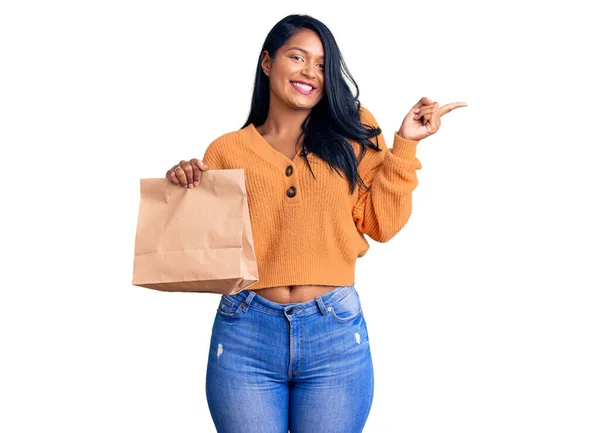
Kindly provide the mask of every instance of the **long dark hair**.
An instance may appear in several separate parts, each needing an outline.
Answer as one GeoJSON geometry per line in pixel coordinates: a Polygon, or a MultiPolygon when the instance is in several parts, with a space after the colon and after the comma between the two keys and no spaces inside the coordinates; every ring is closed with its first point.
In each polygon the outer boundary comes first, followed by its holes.
{"type": "Polygon", "coordinates": [[[324,64],[325,90],[322,99],[311,111],[301,125],[302,131],[296,144],[302,140],[302,151],[300,155],[305,159],[314,178],[314,174],[306,156],[310,151],[325,161],[339,174],[338,168],[343,171],[350,184],[350,192],[353,193],[358,182],[366,188],[366,185],[358,173],[357,167],[366,152],[366,146],[380,152],[377,136],[382,132],[378,125],[362,125],[360,117],[359,88],[348,70],[332,32],[322,22],[308,15],[289,15],[278,22],[267,35],[257,62],[255,80],[249,116],[242,129],[251,123],[258,127],[265,122],[268,114],[270,91],[269,81],[261,67],[262,52],[268,51],[270,57],[274,58],[279,48],[287,42],[290,37],[305,29],[310,29],[319,36],[323,46],[325,59],[324,64]],[[360,152],[357,160],[352,145],[347,139],[353,140],[360,144],[360,152]],[[343,75],[347,76],[356,89],[356,96],[353,95],[343,75]],[[368,139],[376,136],[377,147],[368,139]]]}

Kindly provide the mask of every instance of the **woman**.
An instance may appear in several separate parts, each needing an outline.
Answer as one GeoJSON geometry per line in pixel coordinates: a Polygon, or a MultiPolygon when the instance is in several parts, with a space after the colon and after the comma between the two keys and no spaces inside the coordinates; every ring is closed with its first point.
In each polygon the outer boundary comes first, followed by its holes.
{"type": "Polygon", "coordinates": [[[166,173],[172,183],[191,188],[199,184],[202,170],[244,168],[259,280],[241,293],[221,296],[212,331],[205,390],[211,414],[218,432],[302,433],[362,432],[373,400],[374,380],[368,333],[359,297],[354,285],[354,262],[370,248],[364,234],[379,242],[386,242],[398,232],[410,217],[412,192],[417,185],[416,171],[422,167],[415,155],[418,142],[439,130],[441,115],[466,104],[459,102],[443,106],[425,97],[415,104],[394,136],[394,146],[388,150],[375,118],[358,102],[358,87],[346,68],[332,33],[323,23],[307,15],[290,15],[275,25],[266,38],[258,62],[250,115],[242,128],[219,137],[209,145],[202,160],[182,161],[166,173]],[[353,96],[343,77],[342,70],[357,87],[357,97],[353,96]]]}

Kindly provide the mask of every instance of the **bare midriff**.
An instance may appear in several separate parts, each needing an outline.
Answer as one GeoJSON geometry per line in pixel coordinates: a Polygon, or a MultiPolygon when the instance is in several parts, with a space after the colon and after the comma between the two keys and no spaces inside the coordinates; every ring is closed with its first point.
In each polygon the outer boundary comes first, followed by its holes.
{"type": "Polygon", "coordinates": [[[301,303],[309,301],[330,291],[338,286],[320,285],[288,285],[286,286],[268,287],[253,291],[260,296],[273,302],[282,304],[297,303],[301,303]]]}

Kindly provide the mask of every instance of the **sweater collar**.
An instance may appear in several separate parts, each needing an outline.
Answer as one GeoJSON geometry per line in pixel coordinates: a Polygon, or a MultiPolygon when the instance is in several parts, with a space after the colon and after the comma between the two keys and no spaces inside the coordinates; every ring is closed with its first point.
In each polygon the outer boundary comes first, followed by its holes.
{"type": "Polygon", "coordinates": [[[285,170],[290,165],[295,168],[301,165],[303,160],[301,156],[297,154],[291,160],[280,152],[274,149],[264,138],[258,131],[253,123],[250,123],[239,131],[244,142],[257,154],[274,165],[285,170]]]}

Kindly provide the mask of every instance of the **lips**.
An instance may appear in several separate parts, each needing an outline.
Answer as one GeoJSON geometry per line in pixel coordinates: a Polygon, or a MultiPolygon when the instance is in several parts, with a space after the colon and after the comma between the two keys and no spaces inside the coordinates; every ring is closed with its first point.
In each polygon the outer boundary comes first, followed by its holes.
{"type": "Polygon", "coordinates": [[[294,81],[294,82],[290,82],[292,87],[301,94],[306,95],[312,94],[316,89],[313,87],[312,90],[306,90],[297,86],[296,87],[293,83],[295,82],[305,84],[307,84],[310,86],[312,86],[312,85],[298,81],[294,81]]]}
{"type": "Polygon", "coordinates": [[[313,90],[317,87],[311,83],[306,82],[299,80],[292,80],[291,83],[297,83],[306,85],[312,87],[312,91],[313,90]]]}

